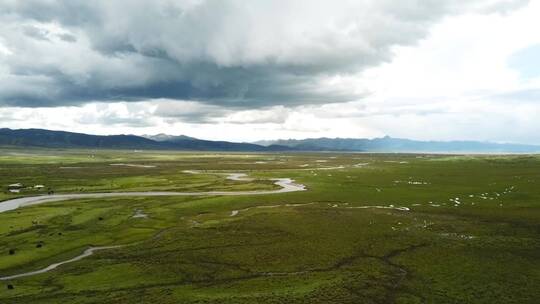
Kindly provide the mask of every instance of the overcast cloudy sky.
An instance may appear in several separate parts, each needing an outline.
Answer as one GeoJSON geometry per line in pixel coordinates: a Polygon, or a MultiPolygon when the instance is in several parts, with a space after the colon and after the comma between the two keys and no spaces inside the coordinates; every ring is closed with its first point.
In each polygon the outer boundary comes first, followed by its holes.
{"type": "Polygon", "coordinates": [[[419,139],[467,139],[540,144],[540,1],[510,0],[376,0],[332,1],[296,0],[97,0],[93,1],[73,0],[0,0],[0,127],[57,129],[97,134],[184,134],[201,138],[246,141],[265,139],[319,137],[376,137],[386,135],[419,139]]]}

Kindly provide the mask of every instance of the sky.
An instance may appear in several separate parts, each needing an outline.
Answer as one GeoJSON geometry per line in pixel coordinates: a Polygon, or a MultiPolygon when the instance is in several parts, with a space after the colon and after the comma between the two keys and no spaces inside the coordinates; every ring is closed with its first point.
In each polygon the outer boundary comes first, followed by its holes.
{"type": "Polygon", "coordinates": [[[251,141],[284,138],[344,137],[367,138],[387,136],[426,140],[472,140],[540,144],[540,1],[519,0],[336,0],[332,1],[298,0],[130,0],[61,1],[49,0],[0,0],[0,128],[40,128],[97,134],[180,134],[212,140],[251,141]]]}

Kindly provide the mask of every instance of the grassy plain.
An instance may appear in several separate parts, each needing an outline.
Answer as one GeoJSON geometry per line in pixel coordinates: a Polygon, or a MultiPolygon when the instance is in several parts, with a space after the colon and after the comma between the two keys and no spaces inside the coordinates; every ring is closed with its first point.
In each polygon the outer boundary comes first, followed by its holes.
{"type": "Polygon", "coordinates": [[[307,186],[308,191],[254,196],[133,197],[90,199],[53,202],[0,213],[0,277],[35,270],[78,255],[90,246],[127,245],[119,248],[100,251],[89,257],[44,274],[0,282],[0,303],[423,303],[537,303],[540,298],[540,157],[526,155],[486,156],[374,154],[246,154],[55,150],[28,152],[5,150],[0,154],[0,185],[6,189],[7,185],[20,182],[27,186],[42,184],[48,189],[25,188],[18,194],[3,193],[0,200],[27,195],[36,195],[51,188],[55,193],[163,190],[167,191],[258,190],[275,188],[269,178],[290,177],[307,186]],[[251,182],[228,180],[217,172],[244,172],[257,179],[251,182]],[[203,170],[208,174],[188,174],[183,170],[203,170]],[[133,218],[141,212],[149,217],[133,218]]]}

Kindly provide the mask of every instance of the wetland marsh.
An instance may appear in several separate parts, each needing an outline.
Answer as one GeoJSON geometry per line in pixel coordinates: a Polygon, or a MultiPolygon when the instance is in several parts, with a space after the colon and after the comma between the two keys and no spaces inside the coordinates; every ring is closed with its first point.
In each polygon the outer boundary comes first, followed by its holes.
{"type": "Polygon", "coordinates": [[[309,153],[265,154],[150,152],[71,150],[37,150],[31,153],[5,149],[0,156],[1,206],[16,198],[41,196],[52,198],[64,195],[64,200],[26,206],[0,213],[0,278],[0,303],[407,303],[536,303],[540,295],[540,157],[533,155],[449,155],[309,153]],[[306,191],[283,192],[277,178],[306,191]],[[8,186],[21,183],[20,193],[9,193],[8,186]],[[23,277],[12,277],[45,269],[53,265],[53,269],[23,277]],[[188,193],[174,196],[165,192],[188,193]],[[140,195],[158,192],[160,196],[140,195]]]}

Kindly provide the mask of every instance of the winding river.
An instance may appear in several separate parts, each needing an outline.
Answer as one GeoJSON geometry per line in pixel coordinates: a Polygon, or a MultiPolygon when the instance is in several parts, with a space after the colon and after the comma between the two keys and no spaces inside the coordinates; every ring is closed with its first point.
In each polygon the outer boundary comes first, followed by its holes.
{"type": "MultiPolygon", "coordinates": [[[[159,191],[137,192],[115,192],[93,193],[84,193],[62,194],[45,195],[25,197],[8,200],[0,202],[0,213],[20,208],[21,207],[57,201],[76,199],[95,198],[122,197],[138,196],[139,197],[164,196],[230,196],[253,195],[271,194],[293,192],[307,190],[304,185],[295,183],[291,178],[278,178],[273,180],[275,185],[280,186],[280,189],[272,190],[237,191],[219,191],[197,192],[179,192],[159,191]]],[[[244,174],[240,173],[228,174],[228,179],[235,180],[246,180],[244,174]]]]}
{"type": "MultiPolygon", "coordinates": [[[[219,191],[197,192],[170,192],[160,191],[138,192],[121,192],[99,193],[85,193],[59,194],[35,196],[18,198],[0,202],[0,213],[16,209],[27,206],[51,202],[75,199],[96,198],[121,197],[127,197],[136,196],[140,197],[163,196],[230,196],[253,195],[271,194],[293,192],[307,190],[304,185],[295,183],[291,178],[278,178],[273,180],[275,185],[280,186],[280,189],[272,190],[238,191],[219,191]]],[[[97,251],[122,247],[124,245],[117,245],[115,246],[91,247],[86,249],[83,253],[71,259],[52,264],[42,269],[8,276],[0,277],[0,281],[4,281],[41,274],[53,270],[62,265],[78,261],[91,255],[97,251]]],[[[231,173],[227,175],[227,179],[239,181],[246,181],[251,180],[245,173],[231,173]]],[[[188,173],[198,174],[199,172],[193,171],[188,173]]]]}
{"type": "Polygon", "coordinates": [[[117,245],[115,246],[91,247],[87,249],[80,255],[70,259],[60,262],[52,264],[42,269],[34,271],[2,277],[0,277],[0,281],[4,281],[16,279],[18,278],[31,276],[40,274],[48,272],[57,268],[62,265],[78,261],[86,257],[91,256],[95,252],[101,250],[111,249],[116,248],[123,247],[123,245],[117,245]]]}

